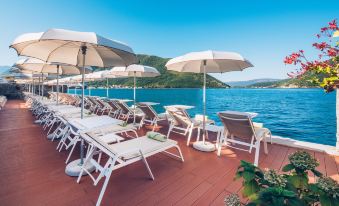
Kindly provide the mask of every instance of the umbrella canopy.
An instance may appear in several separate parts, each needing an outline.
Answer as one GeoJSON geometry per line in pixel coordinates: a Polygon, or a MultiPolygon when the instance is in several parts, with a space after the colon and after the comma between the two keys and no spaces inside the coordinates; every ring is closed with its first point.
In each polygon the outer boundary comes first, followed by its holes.
{"type": "Polygon", "coordinates": [[[206,73],[220,73],[234,71],[241,71],[249,67],[253,67],[253,65],[247,60],[237,53],[231,52],[215,51],[207,50],[209,51],[193,52],[169,60],[166,64],[167,69],[170,70],[179,72],[204,73],[203,92],[203,142],[196,142],[193,146],[198,149],[204,151],[214,151],[215,147],[212,143],[207,144],[205,143],[206,109],[206,73]]]}
{"type": "Polygon", "coordinates": [[[59,29],[50,29],[45,32],[33,33],[27,33],[19,36],[15,39],[10,47],[16,50],[19,56],[20,55],[37,58],[47,62],[55,62],[78,66],[83,66],[83,60],[85,61],[84,66],[111,67],[116,66],[127,66],[136,62],[137,62],[137,58],[133,51],[130,47],[123,43],[105,38],[93,32],[82,32],[59,29]],[[86,59],[83,58],[82,50],[86,46],[86,59]]]}
{"type": "Polygon", "coordinates": [[[111,75],[119,77],[119,76],[122,77],[155,77],[160,75],[159,71],[156,68],[148,66],[135,64],[133,64],[126,67],[115,67],[110,70],[109,69],[105,75],[107,76],[111,75]]]}
{"type": "MultiPolygon", "coordinates": [[[[58,105],[59,86],[59,83],[58,78],[59,80],[59,75],[76,74],[81,74],[80,70],[82,69],[77,66],[70,65],[62,63],[45,62],[39,59],[33,58],[28,58],[24,59],[21,59],[16,62],[13,66],[23,71],[23,72],[30,71],[33,73],[35,72],[43,74],[45,73],[52,74],[57,74],[57,79],[56,83],[57,87],[57,96],[56,100],[58,105]]],[[[86,66],[84,72],[87,73],[91,72],[91,68],[86,66]]],[[[42,89],[43,91],[43,87],[42,85],[42,89]]]]}
{"type": "MultiPolygon", "coordinates": [[[[103,71],[99,71],[91,73],[85,75],[85,81],[88,82],[104,80],[106,80],[106,95],[108,98],[108,78],[115,78],[114,76],[106,77],[105,74],[108,71],[104,70],[103,71]]],[[[79,82],[81,81],[81,76],[79,75],[75,76],[74,76],[73,80],[79,82]]],[[[91,96],[91,90],[89,86],[88,89],[88,95],[91,96]]]]}
{"type": "Polygon", "coordinates": [[[241,71],[246,68],[254,66],[238,53],[233,52],[213,51],[209,50],[207,51],[197,52],[193,52],[174,58],[170,60],[166,63],[166,67],[170,70],[180,72],[203,73],[205,67],[207,73],[221,73],[233,71],[241,71]],[[203,66],[206,61],[206,67],[203,66]]]}
{"type": "MultiPolygon", "coordinates": [[[[81,74],[81,70],[82,69],[77,66],[69,65],[62,63],[57,63],[45,62],[39,59],[33,58],[24,58],[26,59],[21,59],[16,62],[13,66],[21,70],[25,70],[30,71],[37,73],[60,74],[58,75],[77,74],[81,74]],[[57,66],[58,67],[60,68],[58,70],[57,66]]],[[[85,73],[89,73],[93,70],[89,67],[86,67],[85,69],[85,73]]]]}
{"type": "Polygon", "coordinates": [[[133,77],[134,79],[133,95],[134,105],[134,118],[133,122],[135,123],[135,119],[136,91],[136,77],[155,77],[160,75],[159,71],[156,68],[148,66],[142,65],[133,64],[127,67],[115,67],[110,70],[105,74],[106,76],[115,75],[118,77],[133,77]]]}

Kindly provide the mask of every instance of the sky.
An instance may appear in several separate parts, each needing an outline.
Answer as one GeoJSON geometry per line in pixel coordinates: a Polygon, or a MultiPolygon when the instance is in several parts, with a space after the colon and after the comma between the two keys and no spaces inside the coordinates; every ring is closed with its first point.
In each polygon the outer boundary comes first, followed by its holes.
{"type": "Polygon", "coordinates": [[[213,50],[237,52],[253,63],[254,67],[240,72],[234,72],[212,75],[223,81],[238,81],[262,78],[287,78],[287,73],[296,68],[284,65],[283,58],[295,50],[304,49],[310,58],[316,55],[311,46],[316,39],[315,34],[330,21],[339,17],[339,0],[306,1],[290,0],[279,1],[265,0],[238,1],[218,0],[201,1],[197,0],[173,0],[169,1],[149,0],[120,0],[102,1],[88,0],[37,0],[23,1],[15,0],[0,0],[0,65],[12,65],[18,58],[15,51],[8,48],[15,37],[23,33],[44,31],[50,28],[60,28],[81,31],[93,31],[105,37],[124,42],[131,46],[136,53],[154,55],[171,58],[193,51],[213,50]]]}

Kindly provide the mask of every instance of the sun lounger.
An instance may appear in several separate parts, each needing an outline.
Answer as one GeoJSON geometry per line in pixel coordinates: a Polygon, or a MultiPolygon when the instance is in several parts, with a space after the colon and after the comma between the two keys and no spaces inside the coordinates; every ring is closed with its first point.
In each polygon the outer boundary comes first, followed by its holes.
{"type": "MultiPolygon", "coordinates": [[[[81,141],[80,133],[89,131],[94,130],[102,129],[116,125],[116,127],[123,123],[121,120],[116,119],[106,116],[94,116],[92,117],[88,117],[83,119],[77,118],[67,120],[68,124],[67,131],[63,136],[60,141],[57,147],[58,151],[60,152],[64,147],[67,151],[70,147],[71,148],[70,152],[66,160],[66,164],[68,162],[70,158],[77,143],[81,141]]],[[[115,129],[115,133],[120,133],[132,131],[133,132],[137,128],[133,127],[124,127],[120,127],[115,129]]]]}
{"type": "Polygon", "coordinates": [[[196,120],[190,118],[186,111],[183,109],[176,108],[172,107],[165,107],[167,112],[170,117],[169,120],[170,120],[170,124],[168,132],[167,137],[169,137],[170,133],[173,132],[181,134],[186,136],[188,132],[187,145],[188,146],[189,145],[194,128],[198,130],[197,138],[197,140],[200,135],[201,123],[200,121],[194,121],[196,120]]]}
{"type": "Polygon", "coordinates": [[[159,121],[167,120],[167,117],[164,115],[160,116],[150,105],[143,103],[138,103],[137,106],[145,115],[143,116],[139,126],[140,129],[146,121],[147,122],[150,123],[151,126],[153,126],[153,132],[156,127],[157,127],[159,121]]]}
{"type": "Polygon", "coordinates": [[[109,100],[106,102],[110,105],[111,109],[110,113],[108,115],[113,117],[114,118],[118,118],[118,116],[119,116],[121,112],[121,108],[118,105],[116,101],[117,100],[109,100]]]}
{"type": "Polygon", "coordinates": [[[159,153],[164,152],[178,158],[182,161],[184,161],[181,151],[176,141],[168,139],[164,142],[157,141],[149,138],[145,136],[110,145],[106,143],[96,136],[90,133],[85,134],[88,139],[92,139],[91,144],[92,146],[85,160],[78,178],[77,182],[79,183],[83,174],[86,173],[89,175],[94,182],[94,185],[97,185],[100,180],[105,176],[105,180],[98,198],[96,205],[100,205],[111,175],[113,171],[131,164],[141,160],[143,161],[150,176],[153,181],[154,177],[148,164],[146,158],[159,153]],[[93,157],[96,153],[97,149],[103,152],[110,157],[109,158],[105,165],[101,166],[93,157]],[[93,164],[100,173],[96,178],[90,172],[85,169],[88,164],[93,164]],[[179,155],[174,154],[167,151],[167,150],[172,148],[176,148],[179,154],[179,155]]]}
{"type": "Polygon", "coordinates": [[[265,128],[260,128],[254,127],[251,117],[248,113],[223,112],[221,113],[217,113],[222,122],[224,126],[224,131],[218,143],[218,156],[220,156],[222,146],[225,146],[241,150],[251,152],[254,147],[256,149],[254,161],[254,165],[258,165],[259,160],[260,142],[263,141],[264,145],[265,154],[268,154],[267,147],[267,138],[271,137],[271,132],[265,128]]]}
{"type": "MultiPolygon", "coordinates": [[[[120,119],[120,118],[124,120],[126,123],[131,118],[133,118],[134,113],[133,109],[132,109],[123,101],[116,100],[117,105],[119,106],[121,110],[120,114],[118,118],[120,119]]],[[[136,108],[135,115],[141,117],[144,115],[141,111],[140,113],[136,108]]]]}

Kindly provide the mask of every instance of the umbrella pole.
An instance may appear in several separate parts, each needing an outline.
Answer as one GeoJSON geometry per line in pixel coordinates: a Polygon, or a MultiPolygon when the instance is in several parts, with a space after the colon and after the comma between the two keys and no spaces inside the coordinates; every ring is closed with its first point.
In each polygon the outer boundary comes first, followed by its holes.
{"type": "Polygon", "coordinates": [[[43,80],[44,76],[43,73],[41,73],[42,77],[41,90],[42,100],[44,96],[44,87],[43,82],[44,84],[44,78],[43,80]]]}
{"type": "Polygon", "coordinates": [[[133,114],[134,112],[133,117],[133,124],[135,124],[135,119],[136,105],[136,73],[134,70],[134,94],[133,95],[134,99],[134,103],[133,114]]]}
{"type": "Polygon", "coordinates": [[[56,104],[58,105],[59,100],[58,95],[59,97],[59,65],[57,65],[57,97],[56,104]]]}
{"type": "MultiPolygon", "coordinates": [[[[81,48],[83,57],[82,68],[82,93],[81,110],[81,119],[83,119],[84,105],[84,78],[85,68],[85,64],[86,52],[87,48],[86,46],[82,46],[81,48]]],[[[80,161],[80,165],[83,165],[84,148],[84,141],[81,137],[81,141],[80,156],[81,160],[80,161]]]]}
{"type": "Polygon", "coordinates": [[[34,78],[34,74],[32,71],[32,94],[35,95],[35,89],[34,78]]]}
{"type": "Polygon", "coordinates": [[[106,78],[106,95],[107,99],[109,96],[108,83],[108,78],[106,78]]]}
{"type": "Polygon", "coordinates": [[[203,63],[204,76],[203,79],[204,83],[203,81],[203,144],[205,144],[205,137],[206,133],[205,128],[206,121],[205,123],[206,115],[206,60],[204,60],[203,63]]]}
{"type": "Polygon", "coordinates": [[[39,75],[38,80],[38,94],[40,97],[41,93],[40,95],[41,92],[40,85],[41,87],[40,83],[40,79],[41,77],[39,75]]]}

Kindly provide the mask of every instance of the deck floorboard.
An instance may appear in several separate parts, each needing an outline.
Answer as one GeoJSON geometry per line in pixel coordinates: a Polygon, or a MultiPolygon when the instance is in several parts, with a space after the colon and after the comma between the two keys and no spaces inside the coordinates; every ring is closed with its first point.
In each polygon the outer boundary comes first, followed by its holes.
{"type": "MultiPolygon", "coordinates": [[[[75,178],[65,175],[65,160],[68,154],[65,150],[59,153],[55,149],[58,142],[51,142],[46,139],[46,132],[40,126],[33,123],[34,118],[22,100],[9,100],[4,109],[0,111],[0,185],[0,205],[86,205],[95,205],[98,196],[103,182],[101,182],[95,187],[89,177],[83,177],[79,185],[75,178]]],[[[241,194],[242,185],[240,180],[234,180],[234,176],[240,160],[253,161],[253,154],[228,148],[223,148],[221,157],[217,157],[216,153],[203,153],[186,146],[185,137],[181,135],[173,134],[171,138],[178,141],[185,159],[184,163],[161,154],[150,157],[148,161],[156,180],[151,181],[143,164],[138,162],[113,172],[101,205],[176,205],[180,206],[189,205],[222,205],[226,194],[235,193],[241,194]]],[[[269,155],[265,155],[261,146],[259,166],[263,168],[271,168],[280,171],[288,161],[288,155],[298,149],[275,144],[268,144],[269,155]]],[[[310,151],[320,162],[318,170],[339,181],[339,158],[322,153],[310,151]]],[[[138,132],[141,136],[146,132],[145,127],[138,132]]],[[[77,159],[79,152],[77,148],[73,159],[77,159]]],[[[161,127],[162,132],[166,132],[166,127],[161,127]]],[[[241,198],[242,202],[246,202],[247,198],[241,198]]],[[[311,175],[311,179],[315,178],[311,175]]]]}

